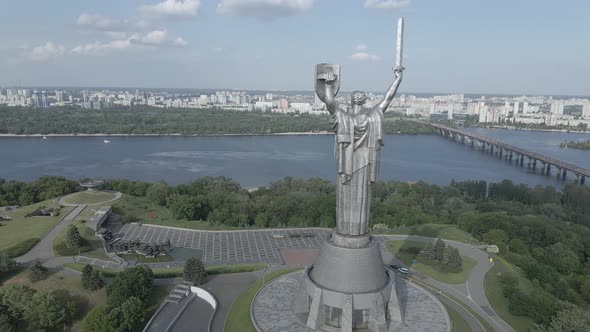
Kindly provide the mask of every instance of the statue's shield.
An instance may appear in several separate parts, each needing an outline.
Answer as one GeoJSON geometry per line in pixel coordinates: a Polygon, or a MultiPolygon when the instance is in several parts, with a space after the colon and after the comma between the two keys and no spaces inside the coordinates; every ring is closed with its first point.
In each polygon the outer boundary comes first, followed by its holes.
{"type": "Polygon", "coordinates": [[[332,85],[334,88],[334,97],[336,96],[339,90],[340,86],[340,78],[341,72],[340,65],[334,64],[321,63],[316,65],[316,91],[325,91],[325,85],[332,85]]]}

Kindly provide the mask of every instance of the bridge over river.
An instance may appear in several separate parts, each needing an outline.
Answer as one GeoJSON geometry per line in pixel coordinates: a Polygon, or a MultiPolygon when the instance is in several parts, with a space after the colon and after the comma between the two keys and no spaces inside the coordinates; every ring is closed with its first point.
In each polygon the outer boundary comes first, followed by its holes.
{"type": "Polygon", "coordinates": [[[556,170],[556,177],[565,181],[568,173],[574,174],[576,183],[585,184],[586,177],[590,176],[590,170],[585,168],[562,161],[502,142],[486,137],[481,136],[457,129],[431,123],[421,122],[421,123],[430,125],[436,130],[437,134],[453,139],[454,141],[469,145],[474,148],[476,147],[485,152],[490,152],[491,154],[507,160],[515,161],[517,165],[524,167],[525,163],[525,158],[527,159],[526,166],[535,170],[540,165],[542,174],[550,177],[552,168],[556,170]]]}

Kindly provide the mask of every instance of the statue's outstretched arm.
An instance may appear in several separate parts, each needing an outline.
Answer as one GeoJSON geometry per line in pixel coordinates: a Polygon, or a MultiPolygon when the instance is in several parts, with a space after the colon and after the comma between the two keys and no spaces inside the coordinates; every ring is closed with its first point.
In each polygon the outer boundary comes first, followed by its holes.
{"type": "Polygon", "coordinates": [[[396,69],[394,71],[396,78],[389,88],[383,100],[378,105],[379,109],[383,112],[385,112],[394,98],[396,94],[403,77],[403,70],[400,70],[396,69]]]}
{"type": "Polygon", "coordinates": [[[327,74],[326,78],[323,77],[318,79],[318,83],[316,88],[316,92],[320,100],[326,104],[326,107],[330,114],[334,114],[338,108],[338,104],[336,100],[335,101],[335,96],[337,92],[332,84],[326,84],[335,80],[335,76],[331,74],[327,74]]]}

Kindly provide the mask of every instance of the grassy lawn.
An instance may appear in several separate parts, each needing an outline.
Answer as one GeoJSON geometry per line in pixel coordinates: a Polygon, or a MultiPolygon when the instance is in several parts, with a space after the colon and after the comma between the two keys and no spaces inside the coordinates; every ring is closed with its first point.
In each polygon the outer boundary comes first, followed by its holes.
{"type": "Polygon", "coordinates": [[[115,198],[115,194],[109,192],[97,191],[83,191],[69,195],[63,199],[64,202],[70,204],[94,204],[103,202],[108,201],[115,198]]]}
{"type": "Polygon", "coordinates": [[[64,240],[67,228],[53,240],[53,248],[55,256],[74,256],[79,254],[91,258],[95,258],[107,261],[112,261],[110,257],[105,253],[100,238],[96,236],[92,230],[80,221],[75,221],[71,223],[77,227],[81,235],[86,241],[86,245],[79,249],[70,249],[65,246],[64,240]]]}
{"type": "Polygon", "coordinates": [[[481,242],[473,237],[468,233],[456,227],[456,225],[450,224],[421,224],[423,225],[405,226],[393,228],[386,231],[374,231],[378,234],[391,234],[412,235],[416,235],[443,239],[472,244],[480,244],[481,242]]]}
{"type": "Polygon", "coordinates": [[[416,271],[428,276],[438,281],[449,284],[460,284],[466,282],[472,269],[476,265],[476,261],[466,256],[462,256],[463,266],[462,271],[456,273],[443,271],[443,270],[436,266],[427,265],[419,262],[412,264],[413,259],[417,257],[420,250],[426,246],[426,243],[414,241],[388,241],[387,246],[388,250],[395,256],[416,271]]]}
{"type": "Polygon", "coordinates": [[[494,256],[494,265],[486,275],[484,279],[484,285],[485,295],[496,313],[517,331],[528,331],[533,324],[533,320],[527,317],[513,315],[508,311],[509,304],[508,299],[504,297],[502,287],[497,277],[503,273],[511,272],[519,277],[519,286],[523,291],[528,292],[530,291],[531,287],[530,281],[523,277],[519,270],[518,270],[511,264],[497,256],[494,256]]]}
{"type": "Polygon", "coordinates": [[[32,243],[32,239],[40,239],[52,228],[60,221],[63,216],[70,212],[71,207],[64,207],[60,209],[60,215],[53,217],[49,216],[45,217],[38,216],[27,218],[25,216],[41,207],[52,208],[56,208],[60,207],[54,200],[48,200],[39,203],[19,208],[15,210],[6,212],[0,212],[0,215],[12,218],[12,220],[1,222],[5,226],[0,227],[0,251],[16,246],[22,247],[25,252],[21,251],[20,255],[25,253],[33,246],[21,244],[21,242],[28,240],[32,243]]]}
{"type": "Polygon", "coordinates": [[[467,332],[471,331],[469,324],[467,322],[459,313],[449,306],[442,302],[446,309],[450,319],[451,323],[451,331],[454,332],[467,332]]]}
{"type": "Polygon", "coordinates": [[[90,220],[92,216],[96,213],[97,209],[101,206],[88,206],[74,219],[76,220],[85,222],[90,220]]]}
{"type": "MultiPolygon", "coordinates": [[[[260,270],[266,268],[268,265],[264,263],[259,263],[255,264],[244,264],[222,265],[213,265],[204,267],[209,275],[249,272],[260,270]]],[[[152,269],[156,278],[174,278],[183,277],[183,267],[172,267],[170,268],[156,268],[152,269]]],[[[93,266],[93,268],[101,272],[102,275],[106,277],[113,277],[121,271],[93,266]]],[[[81,272],[85,265],[81,263],[68,263],[63,266],[81,272]]]]}
{"type": "MultiPolygon", "coordinates": [[[[263,285],[261,279],[252,284],[249,288],[236,299],[232,306],[225,322],[224,329],[225,332],[257,332],[251,321],[250,316],[250,305],[259,289],[261,289],[263,285]]],[[[281,270],[275,271],[267,275],[264,279],[265,283],[267,283],[285,274],[298,270],[299,269],[290,269],[286,270],[281,270]]]]}
{"type": "Polygon", "coordinates": [[[132,253],[128,254],[119,254],[119,258],[120,257],[128,261],[136,261],[142,263],[146,263],[167,262],[174,262],[175,260],[172,256],[166,255],[159,256],[153,257],[146,257],[146,256],[135,253],[132,253]]]}
{"type": "Polygon", "coordinates": [[[112,204],[115,213],[121,215],[124,221],[130,221],[142,223],[191,229],[210,230],[229,230],[238,228],[221,225],[213,225],[204,221],[192,221],[180,219],[176,219],[169,210],[168,208],[155,205],[150,202],[147,198],[128,195],[125,196],[112,204]]]}
{"type": "Polygon", "coordinates": [[[55,291],[64,292],[75,298],[79,312],[78,316],[71,326],[71,331],[82,331],[83,327],[83,319],[88,311],[96,305],[106,303],[106,293],[104,288],[97,291],[91,291],[83,289],[80,283],[80,278],[76,276],[68,276],[59,272],[50,274],[47,279],[32,284],[28,279],[28,270],[24,270],[4,282],[3,285],[16,284],[23,284],[40,291],[55,291]]]}

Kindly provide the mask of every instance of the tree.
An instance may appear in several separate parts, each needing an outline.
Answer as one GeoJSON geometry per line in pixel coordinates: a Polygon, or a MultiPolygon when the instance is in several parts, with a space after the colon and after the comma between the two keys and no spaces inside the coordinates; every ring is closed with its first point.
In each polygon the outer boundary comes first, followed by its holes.
{"type": "Polygon", "coordinates": [[[67,226],[64,242],[67,248],[79,248],[82,246],[84,241],[79,232],[78,228],[74,225],[71,224],[67,226]]]}
{"type": "Polygon", "coordinates": [[[453,271],[457,271],[461,269],[462,265],[462,259],[459,253],[458,249],[455,248],[450,246],[447,246],[444,250],[443,259],[441,260],[441,264],[445,270],[446,269],[453,271]]]}
{"type": "Polygon", "coordinates": [[[482,237],[483,241],[489,244],[492,244],[499,245],[500,243],[505,244],[508,240],[508,236],[504,230],[500,229],[491,229],[491,230],[485,233],[482,237]]]}
{"type": "Polygon", "coordinates": [[[190,257],[186,262],[184,269],[184,280],[191,282],[196,285],[199,285],[204,283],[207,276],[207,273],[201,260],[194,257],[190,257]]]}
{"type": "Polygon", "coordinates": [[[559,271],[565,274],[568,274],[575,271],[579,268],[580,263],[579,258],[571,249],[562,244],[563,243],[558,242],[550,246],[545,249],[545,259],[548,263],[552,265],[559,271]]]}
{"type": "Polygon", "coordinates": [[[168,205],[173,214],[176,218],[190,220],[194,220],[198,218],[200,210],[202,209],[201,201],[194,197],[187,195],[174,195],[169,198],[168,205]]]}
{"type": "Polygon", "coordinates": [[[531,330],[537,332],[558,332],[569,331],[573,332],[584,331],[590,331],[590,312],[574,305],[573,307],[558,311],[551,319],[551,321],[547,327],[537,325],[531,330]]]}
{"type": "Polygon", "coordinates": [[[4,252],[0,254],[0,275],[9,273],[15,271],[17,267],[17,265],[16,261],[10,258],[7,253],[4,253],[4,252]]]}
{"type": "Polygon", "coordinates": [[[170,194],[170,189],[165,182],[161,182],[151,185],[146,191],[146,197],[154,204],[160,206],[164,206],[167,204],[167,200],[170,194]]]}
{"type": "Polygon", "coordinates": [[[434,251],[433,245],[430,243],[429,243],[421,250],[419,255],[428,261],[433,261],[436,259],[436,255],[434,251]]]}
{"type": "Polygon", "coordinates": [[[48,273],[48,270],[38,261],[36,261],[30,269],[29,274],[29,280],[33,283],[43,280],[47,277],[48,273]]]}
{"type": "Polygon", "coordinates": [[[63,301],[52,293],[46,292],[39,292],[34,294],[31,299],[27,301],[28,305],[27,310],[25,310],[24,317],[30,326],[40,329],[56,328],[70,321],[75,313],[76,304],[69,301],[63,301]]]}
{"type": "Polygon", "coordinates": [[[14,325],[12,318],[6,313],[4,313],[0,312],[0,331],[7,332],[12,332],[16,331],[14,325]]]}
{"type": "Polygon", "coordinates": [[[121,328],[126,331],[132,331],[136,329],[143,321],[145,317],[144,305],[141,300],[135,297],[131,297],[119,307],[120,316],[121,328]]]}
{"type": "Polygon", "coordinates": [[[94,307],[87,315],[84,321],[84,332],[121,332],[120,324],[119,317],[116,312],[113,312],[111,308],[107,305],[103,304],[94,307]]]}
{"type": "Polygon", "coordinates": [[[83,288],[91,290],[97,290],[103,287],[104,283],[100,275],[99,271],[93,269],[92,265],[87,264],[82,271],[81,283],[83,288]]]}
{"type": "Polygon", "coordinates": [[[107,287],[107,302],[110,306],[115,307],[119,306],[130,298],[135,297],[141,300],[145,305],[148,301],[152,291],[152,287],[154,276],[152,270],[148,267],[144,265],[129,268],[119,273],[107,287]]]}
{"type": "Polygon", "coordinates": [[[28,307],[29,302],[36,292],[35,290],[27,286],[23,285],[9,285],[7,286],[0,287],[0,306],[6,307],[6,313],[14,320],[18,320],[23,319],[24,314],[28,307]]]}
{"type": "Polygon", "coordinates": [[[438,261],[442,261],[444,255],[444,251],[446,246],[443,240],[439,238],[438,238],[433,247],[433,250],[435,255],[435,259],[438,261]]]}
{"type": "Polygon", "coordinates": [[[518,238],[513,238],[515,239],[510,240],[509,244],[508,244],[510,251],[519,254],[523,254],[523,255],[528,253],[528,249],[526,243],[522,240],[518,238]]]}

